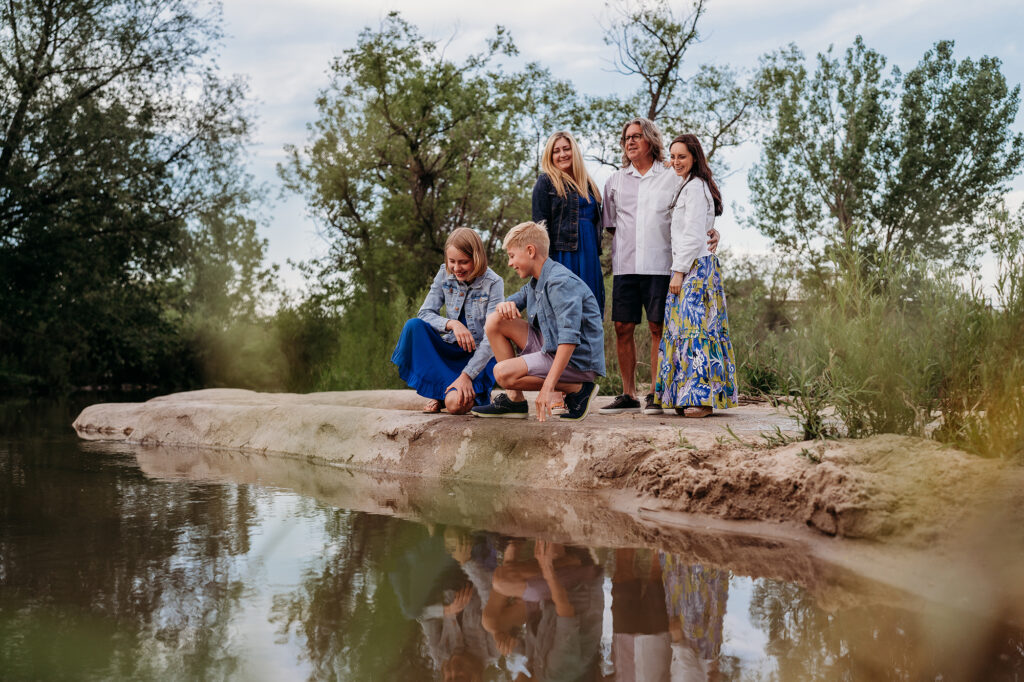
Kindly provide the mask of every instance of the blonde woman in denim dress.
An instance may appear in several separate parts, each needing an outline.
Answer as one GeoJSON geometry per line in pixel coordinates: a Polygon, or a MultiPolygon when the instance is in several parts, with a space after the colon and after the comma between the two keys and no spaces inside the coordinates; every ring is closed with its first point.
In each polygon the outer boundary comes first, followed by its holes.
{"type": "Polygon", "coordinates": [[[445,244],[445,258],[416,317],[406,322],[391,359],[398,368],[400,377],[420,395],[428,399],[423,412],[435,413],[444,408],[451,414],[465,414],[475,405],[488,405],[494,382],[494,356],[484,330],[486,318],[504,298],[504,282],[487,264],[486,252],[478,233],[461,226],[452,232],[445,244]],[[446,315],[440,315],[443,304],[446,315]]]}
{"type": "Polygon", "coordinates": [[[532,196],[532,221],[545,224],[550,238],[549,258],[563,265],[583,280],[594,294],[603,319],[605,303],[604,279],[600,259],[601,251],[601,197],[597,185],[586,170],[579,146],[571,134],[565,131],[557,131],[548,138],[541,159],[542,172],[536,182],[532,196]]]}

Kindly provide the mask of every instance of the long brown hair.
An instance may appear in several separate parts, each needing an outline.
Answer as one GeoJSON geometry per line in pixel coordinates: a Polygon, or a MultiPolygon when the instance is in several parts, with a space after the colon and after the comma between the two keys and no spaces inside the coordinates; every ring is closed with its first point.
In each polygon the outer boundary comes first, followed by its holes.
{"type": "Polygon", "coordinates": [[[712,172],[708,164],[701,145],[697,137],[692,134],[682,134],[675,137],[669,146],[670,150],[675,143],[684,143],[693,159],[690,176],[695,176],[703,180],[708,186],[713,199],[715,216],[721,216],[723,212],[723,203],[720,191],[712,176],[712,172]]]}
{"type": "Polygon", "coordinates": [[[565,199],[566,195],[566,184],[570,185],[580,196],[592,197],[598,201],[602,200],[597,185],[586,169],[580,149],[576,141],[568,131],[557,131],[550,136],[546,142],[541,160],[541,168],[547,175],[559,196],[565,199]],[[569,143],[572,156],[571,173],[566,173],[554,165],[552,160],[554,145],[560,139],[565,139],[569,143]]]}

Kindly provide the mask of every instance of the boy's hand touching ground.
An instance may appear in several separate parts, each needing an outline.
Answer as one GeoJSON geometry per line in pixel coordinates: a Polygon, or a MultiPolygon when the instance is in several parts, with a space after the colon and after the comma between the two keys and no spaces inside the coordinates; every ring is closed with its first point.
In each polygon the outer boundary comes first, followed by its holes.
{"type": "Polygon", "coordinates": [[[551,406],[556,402],[556,396],[554,391],[545,383],[539,392],[535,402],[536,412],[538,421],[543,422],[552,414],[551,406]]]}

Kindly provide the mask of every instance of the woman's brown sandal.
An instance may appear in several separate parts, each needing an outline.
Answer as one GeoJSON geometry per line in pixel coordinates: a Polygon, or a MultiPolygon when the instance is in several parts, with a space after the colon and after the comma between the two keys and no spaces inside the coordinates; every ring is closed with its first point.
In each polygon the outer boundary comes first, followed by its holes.
{"type": "Polygon", "coordinates": [[[441,402],[435,399],[432,399],[427,402],[422,411],[423,413],[428,414],[435,414],[440,413],[441,409],[441,402]]]}
{"type": "Polygon", "coordinates": [[[675,408],[676,414],[689,418],[701,418],[706,417],[712,414],[714,410],[710,407],[704,406],[690,406],[688,407],[679,407],[675,408]]]}

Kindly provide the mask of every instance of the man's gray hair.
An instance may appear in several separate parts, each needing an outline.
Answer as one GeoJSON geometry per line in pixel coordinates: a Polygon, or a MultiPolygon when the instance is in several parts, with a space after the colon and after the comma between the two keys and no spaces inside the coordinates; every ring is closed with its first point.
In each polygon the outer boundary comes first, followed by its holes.
{"type": "Polygon", "coordinates": [[[639,125],[642,133],[649,146],[652,159],[655,163],[661,163],[664,159],[664,145],[661,134],[654,122],[646,118],[638,117],[624,123],[619,141],[623,151],[622,162],[622,167],[626,168],[630,166],[630,162],[626,154],[626,131],[632,125],[639,125]]]}

